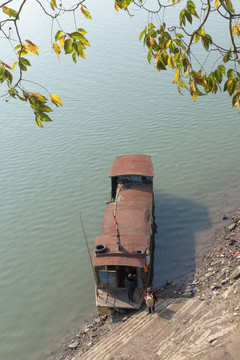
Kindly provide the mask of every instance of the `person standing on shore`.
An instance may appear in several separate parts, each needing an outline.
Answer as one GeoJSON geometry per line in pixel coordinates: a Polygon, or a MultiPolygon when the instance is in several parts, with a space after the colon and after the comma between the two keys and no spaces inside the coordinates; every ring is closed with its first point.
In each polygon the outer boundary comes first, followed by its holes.
{"type": "Polygon", "coordinates": [[[125,282],[126,290],[127,288],[128,299],[132,304],[133,300],[134,302],[133,297],[136,285],[136,283],[133,275],[130,272],[127,277],[124,282],[125,282]]]}
{"type": "Polygon", "coordinates": [[[152,288],[150,287],[146,289],[148,290],[147,291],[144,296],[144,300],[146,303],[148,310],[148,314],[149,314],[153,311],[154,313],[155,309],[155,302],[157,301],[157,297],[155,293],[154,293],[152,288]]]}

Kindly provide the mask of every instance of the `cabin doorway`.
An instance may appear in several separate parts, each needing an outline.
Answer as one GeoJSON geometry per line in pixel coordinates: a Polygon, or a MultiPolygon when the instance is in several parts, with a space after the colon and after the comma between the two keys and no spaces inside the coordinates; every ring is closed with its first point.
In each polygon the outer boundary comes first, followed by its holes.
{"type": "Polygon", "coordinates": [[[119,266],[118,278],[119,282],[119,287],[123,287],[121,288],[125,287],[124,280],[126,279],[127,275],[126,267],[124,266],[119,266]]]}
{"type": "MultiPolygon", "coordinates": [[[[135,267],[123,266],[119,266],[118,271],[118,275],[119,287],[125,287],[125,279],[127,278],[128,274],[132,274],[135,277],[137,283],[137,281],[136,273],[136,269],[135,267]]],[[[136,286],[137,284],[136,282],[136,286]]]]}

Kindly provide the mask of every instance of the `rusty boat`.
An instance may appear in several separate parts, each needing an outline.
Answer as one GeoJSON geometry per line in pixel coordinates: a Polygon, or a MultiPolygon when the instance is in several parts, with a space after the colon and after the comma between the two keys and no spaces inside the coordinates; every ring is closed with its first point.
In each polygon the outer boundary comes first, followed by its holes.
{"type": "Polygon", "coordinates": [[[106,205],[102,227],[100,235],[96,237],[94,248],[93,265],[96,283],[96,305],[99,309],[103,307],[120,309],[121,308],[137,309],[141,307],[146,289],[149,284],[152,270],[153,250],[154,207],[153,184],[154,172],[151,157],[147,155],[138,155],[122,155],[117,157],[114,162],[110,171],[111,185],[111,196],[110,200],[106,205]],[[134,277],[136,285],[134,293],[134,302],[129,302],[126,289],[124,285],[126,277],[131,273],[134,277]]]}

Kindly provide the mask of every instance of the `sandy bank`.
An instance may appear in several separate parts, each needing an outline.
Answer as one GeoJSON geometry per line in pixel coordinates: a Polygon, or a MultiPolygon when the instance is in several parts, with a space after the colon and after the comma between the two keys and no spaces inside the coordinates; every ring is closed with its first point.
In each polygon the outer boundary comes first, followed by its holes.
{"type": "Polygon", "coordinates": [[[180,283],[160,286],[155,289],[159,299],[156,305],[156,310],[155,314],[147,315],[144,305],[140,311],[123,313],[106,311],[101,314],[77,333],[73,339],[61,349],[57,355],[51,358],[57,360],[130,360],[137,359],[142,360],[146,359],[183,360],[190,359],[213,360],[239,360],[240,345],[240,211],[230,217],[226,217],[226,228],[219,233],[211,249],[198,265],[196,272],[180,283]]]}

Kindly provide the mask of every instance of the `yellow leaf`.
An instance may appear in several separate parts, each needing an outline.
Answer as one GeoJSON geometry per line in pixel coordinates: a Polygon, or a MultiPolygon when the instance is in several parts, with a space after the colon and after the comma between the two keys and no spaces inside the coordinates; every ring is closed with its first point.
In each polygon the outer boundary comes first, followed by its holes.
{"type": "Polygon", "coordinates": [[[192,80],[189,81],[190,87],[190,94],[192,95],[194,102],[195,102],[198,96],[197,91],[195,84],[196,83],[192,80]]]}
{"type": "Polygon", "coordinates": [[[59,40],[59,44],[60,42],[61,47],[64,47],[66,35],[65,35],[61,36],[61,38],[59,40]]]}
{"type": "Polygon", "coordinates": [[[13,69],[8,65],[5,63],[1,61],[0,63],[5,67],[11,70],[13,69]]]}
{"type": "Polygon", "coordinates": [[[18,61],[17,61],[13,64],[12,69],[13,71],[18,63],[18,61]]]}
{"type": "Polygon", "coordinates": [[[189,91],[190,91],[187,85],[183,80],[182,82],[184,87],[189,91]]]}
{"type": "Polygon", "coordinates": [[[168,58],[168,66],[172,68],[174,68],[174,61],[172,53],[168,58]]]}
{"type": "Polygon", "coordinates": [[[51,101],[57,106],[58,106],[58,104],[62,106],[62,102],[59,96],[55,94],[51,94],[50,97],[51,101]]]}
{"type": "Polygon", "coordinates": [[[80,56],[85,59],[85,54],[83,50],[81,53],[79,53],[80,56]]]}
{"type": "Polygon", "coordinates": [[[89,12],[82,6],[81,9],[82,14],[88,19],[91,19],[91,16],[89,12]]]}
{"type": "Polygon", "coordinates": [[[232,34],[235,34],[236,32],[236,34],[240,39],[240,24],[236,24],[238,25],[232,27],[232,34]]]}
{"type": "Polygon", "coordinates": [[[195,91],[193,94],[192,92],[192,95],[194,102],[197,100],[198,95],[195,91]]]}
{"type": "Polygon", "coordinates": [[[153,36],[150,36],[150,44],[153,46],[155,43],[155,41],[153,36]]]}
{"type": "Polygon", "coordinates": [[[44,96],[39,93],[33,93],[31,92],[29,93],[36,97],[42,100],[46,99],[45,98],[44,96]]]}
{"type": "Polygon", "coordinates": [[[25,41],[30,45],[34,46],[36,49],[39,49],[38,46],[31,41],[26,39],[25,41]]]}
{"type": "Polygon", "coordinates": [[[171,38],[170,40],[168,40],[166,44],[166,48],[169,48],[170,44],[171,46],[172,40],[171,38]]]}
{"type": "Polygon", "coordinates": [[[176,83],[178,81],[180,70],[178,67],[177,70],[176,70],[174,78],[173,83],[176,83]]]}
{"type": "Polygon", "coordinates": [[[29,40],[26,40],[26,41],[28,44],[29,50],[33,53],[37,55],[39,55],[38,52],[37,48],[38,49],[39,49],[37,45],[33,43],[29,40]]]}
{"type": "Polygon", "coordinates": [[[59,59],[59,55],[61,52],[61,50],[58,44],[54,43],[53,44],[53,48],[59,59]]]}
{"type": "Polygon", "coordinates": [[[219,0],[215,0],[215,7],[218,8],[219,4],[219,0]]]}
{"type": "Polygon", "coordinates": [[[118,11],[119,11],[119,7],[117,3],[117,1],[115,1],[115,10],[118,11]]]}
{"type": "Polygon", "coordinates": [[[186,74],[186,78],[188,78],[190,67],[190,65],[188,65],[186,74]]]}
{"type": "Polygon", "coordinates": [[[27,55],[28,54],[30,50],[29,51],[29,47],[25,44],[23,44],[22,48],[18,51],[17,55],[19,56],[22,55],[20,56],[27,55]]]}

